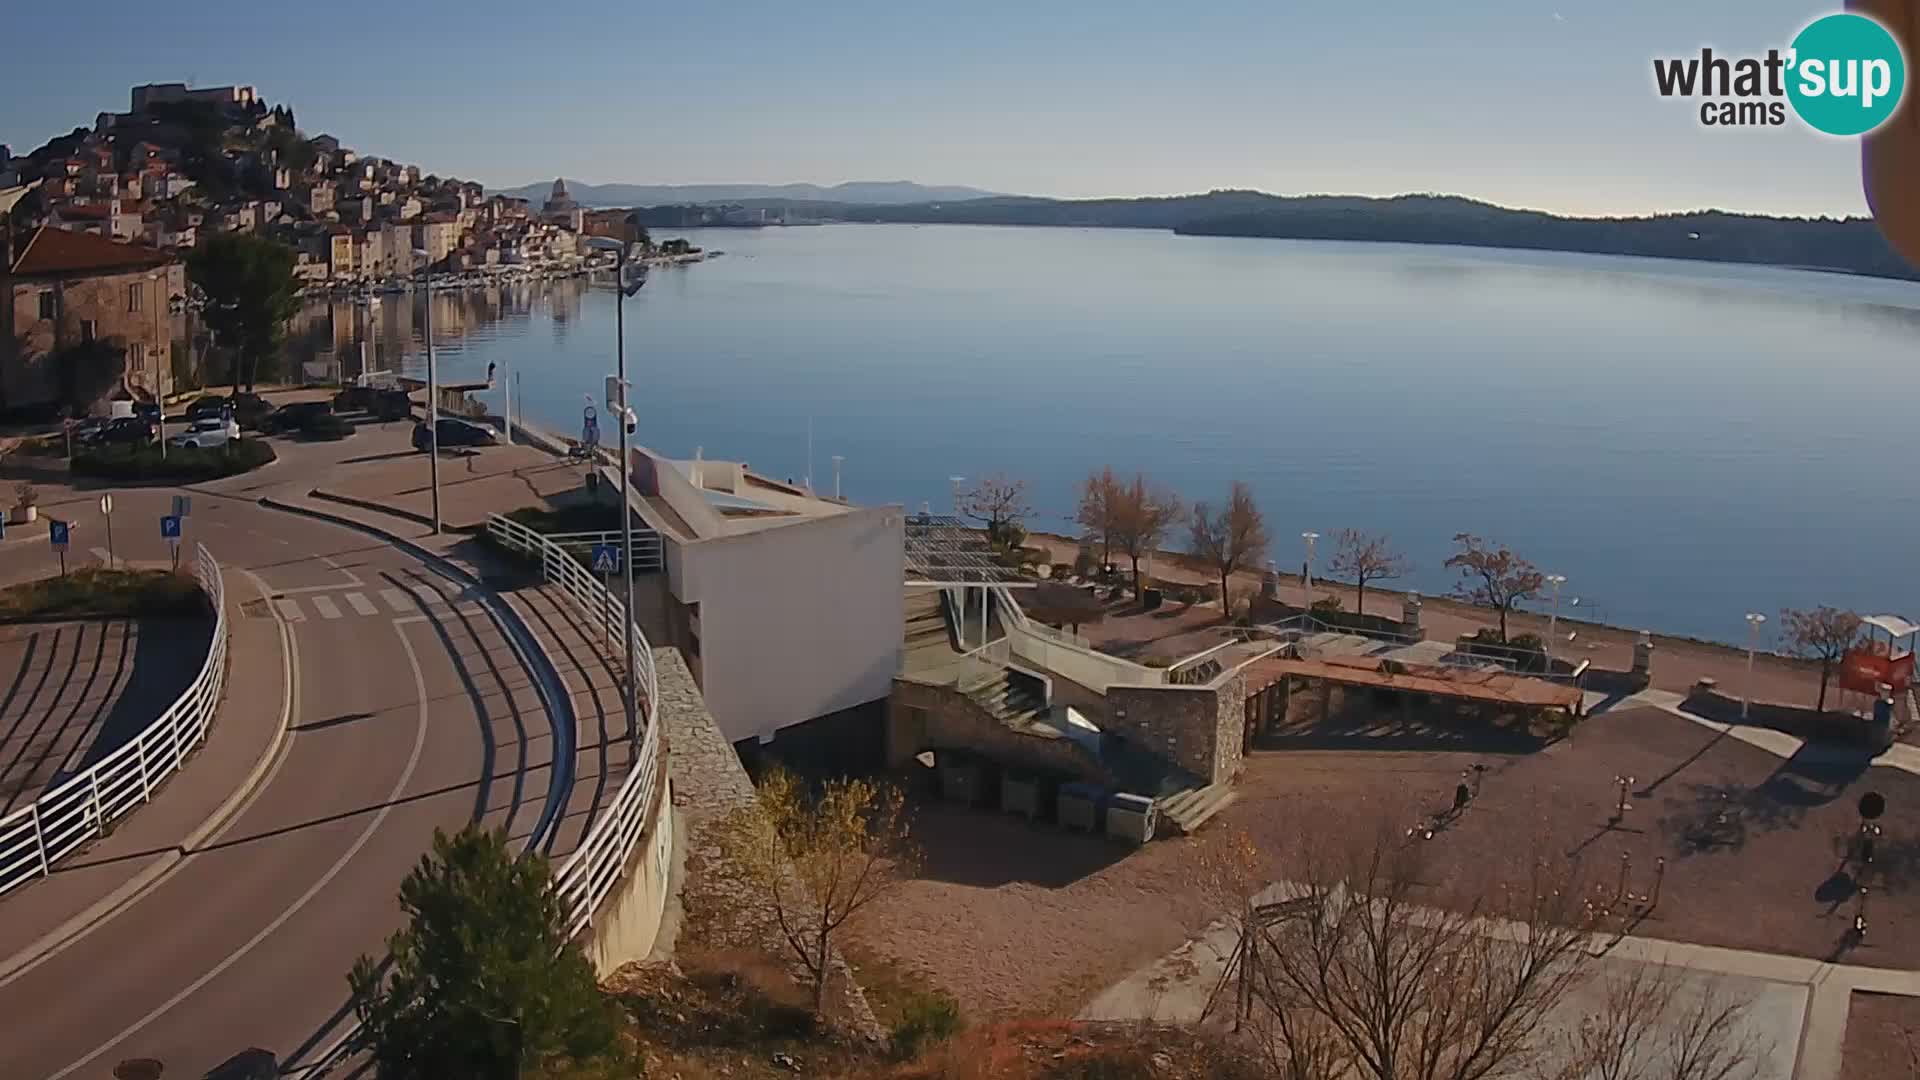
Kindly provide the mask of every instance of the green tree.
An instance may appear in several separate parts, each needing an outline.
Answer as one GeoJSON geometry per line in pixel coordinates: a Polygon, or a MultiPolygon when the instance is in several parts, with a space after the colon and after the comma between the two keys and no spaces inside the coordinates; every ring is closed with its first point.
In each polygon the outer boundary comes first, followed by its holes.
{"type": "Polygon", "coordinates": [[[609,1058],[618,1051],[613,1003],[600,991],[588,961],[567,934],[567,911],[553,885],[547,861],[536,855],[515,859],[503,833],[470,825],[452,837],[437,829],[432,850],[403,882],[398,899],[409,925],[389,938],[387,966],[363,955],[348,976],[363,1043],[381,1076],[393,1080],[436,1080],[443,1077],[516,1078],[528,1067],[551,1068],[609,1058]]]}
{"type": "Polygon", "coordinates": [[[263,371],[271,373],[284,343],[287,323],[297,309],[294,251],[286,246],[266,238],[223,232],[212,236],[189,257],[188,271],[194,285],[206,295],[201,319],[220,345],[235,352],[234,380],[251,391],[263,371]]]}
{"type": "Polygon", "coordinates": [[[119,386],[126,367],[124,350],[108,341],[96,339],[71,345],[54,354],[50,359],[57,376],[62,403],[75,410],[85,410],[119,386]]]}

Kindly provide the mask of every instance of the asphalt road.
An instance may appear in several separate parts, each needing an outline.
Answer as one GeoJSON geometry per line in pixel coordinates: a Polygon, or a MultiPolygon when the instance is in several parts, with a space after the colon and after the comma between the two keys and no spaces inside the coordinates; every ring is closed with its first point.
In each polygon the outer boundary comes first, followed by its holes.
{"type": "MultiPolygon", "coordinates": [[[[261,507],[254,496],[269,484],[297,484],[298,467],[226,484],[229,496],[195,492],[186,540],[205,542],[229,574],[255,573],[276,598],[250,606],[243,618],[282,619],[291,635],[294,675],[289,738],[262,785],[231,821],[135,899],[81,936],[0,984],[0,1078],[101,1077],[128,1057],[158,1058],[169,1076],[198,1077],[252,1048],[268,1050],[284,1061],[324,1040],[346,999],[345,972],[359,953],[377,953],[400,922],[395,890],[440,828],[454,829],[477,817],[525,839],[554,799],[553,734],[530,668],[487,608],[417,558],[362,533],[261,507]]],[[[115,492],[113,555],[138,561],[167,558],[158,523],[175,492],[157,489],[115,492]]],[[[43,526],[11,530],[0,546],[0,580],[22,580],[58,569],[43,526]]],[[[69,559],[105,556],[105,525],[93,494],[44,502],[42,515],[69,517],[79,524],[69,559]]],[[[31,886],[0,902],[0,910],[34,899],[31,886]]],[[[280,707],[230,701],[224,707],[280,707]]]]}

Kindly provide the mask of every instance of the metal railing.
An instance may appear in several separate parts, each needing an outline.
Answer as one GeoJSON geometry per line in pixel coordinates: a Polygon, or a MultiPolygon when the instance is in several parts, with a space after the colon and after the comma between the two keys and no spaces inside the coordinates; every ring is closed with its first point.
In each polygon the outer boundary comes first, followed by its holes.
{"type": "MultiPolygon", "coordinates": [[[[639,697],[637,722],[643,726],[637,757],[609,806],[590,823],[578,847],[555,869],[555,888],[568,908],[570,937],[588,928],[599,905],[618,883],[643,833],[659,779],[660,727],[656,716],[658,689],[651,647],[641,629],[635,624],[629,670],[636,674],[639,697]]],[[[602,587],[598,579],[555,539],[502,516],[491,515],[487,529],[502,545],[538,558],[545,581],[560,586],[590,621],[597,622],[610,640],[618,640],[626,612],[621,600],[602,587]]]]}
{"type": "MultiPolygon", "coordinates": [[[[1439,666],[1472,669],[1495,667],[1512,674],[1558,683],[1580,684],[1591,664],[1587,659],[1570,665],[1568,671],[1554,667],[1544,672],[1533,667],[1535,659],[1544,654],[1491,643],[1479,643],[1467,648],[1456,643],[1447,652],[1436,657],[1433,663],[1439,666]]],[[[1269,634],[1289,643],[1299,643],[1316,634],[1327,633],[1370,639],[1398,648],[1419,644],[1423,640],[1385,631],[1378,631],[1326,622],[1308,612],[1243,629],[1248,635],[1269,634]]],[[[1568,664],[1556,657],[1553,664],[1568,664]]]]}
{"type": "MultiPolygon", "coordinates": [[[[633,529],[634,564],[636,571],[657,571],[664,568],[663,541],[658,533],[650,529],[633,529]]],[[[619,530],[608,531],[543,534],[548,541],[573,554],[590,554],[593,545],[606,543],[619,544],[622,538],[619,530]]]]}
{"type": "Polygon", "coordinates": [[[54,785],[30,804],[0,819],[0,894],[49,873],[62,858],[106,833],[113,822],[149,799],[157,786],[178,768],[205,737],[221,696],[226,668],[228,629],[221,570],[204,545],[196,545],[195,573],[214,610],[215,624],[208,655],[197,675],[179,698],[133,738],[88,768],[54,785]]]}

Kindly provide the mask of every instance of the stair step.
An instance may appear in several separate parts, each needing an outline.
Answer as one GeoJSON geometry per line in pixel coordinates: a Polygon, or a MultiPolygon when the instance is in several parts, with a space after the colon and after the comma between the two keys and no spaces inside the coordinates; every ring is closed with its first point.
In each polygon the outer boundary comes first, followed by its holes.
{"type": "Polygon", "coordinates": [[[1170,820],[1184,832],[1190,833],[1233,803],[1239,797],[1227,784],[1213,784],[1202,787],[1185,789],[1156,801],[1162,815],[1170,820]]]}

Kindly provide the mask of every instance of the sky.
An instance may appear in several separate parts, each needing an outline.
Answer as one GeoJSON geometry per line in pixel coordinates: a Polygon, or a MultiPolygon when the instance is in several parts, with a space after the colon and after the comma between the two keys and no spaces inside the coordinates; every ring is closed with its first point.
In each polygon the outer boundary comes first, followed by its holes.
{"type": "Polygon", "coordinates": [[[1141,3],[1130,0],[767,3],[531,2],[261,4],[206,0],[183,4],[93,0],[84,21],[112,31],[76,35],[73,13],[56,4],[19,4],[0,16],[0,139],[21,154],[107,110],[125,110],[130,86],[155,81],[254,85],[269,102],[291,104],[304,131],[333,133],[355,149],[501,188],[563,176],[594,183],[831,182],[902,179],[1062,197],[1148,195],[1247,187],[1281,194],[1446,192],[1563,213],[1614,214],[1705,208],[1802,215],[1864,213],[1856,145],[1802,128],[1703,128],[1694,105],[1654,94],[1652,58],[1784,47],[1803,24],[1840,6],[1787,0],[1373,0],[1141,3]]]}

